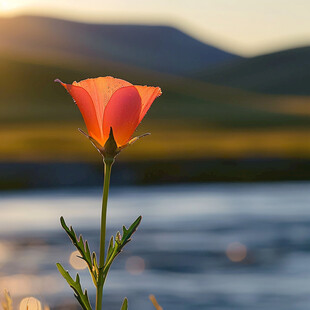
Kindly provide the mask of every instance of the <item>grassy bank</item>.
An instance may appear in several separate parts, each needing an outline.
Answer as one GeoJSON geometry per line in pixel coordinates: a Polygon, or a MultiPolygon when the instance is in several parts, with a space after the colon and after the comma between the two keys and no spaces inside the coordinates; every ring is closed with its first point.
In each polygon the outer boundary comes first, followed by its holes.
{"type": "MultiPolygon", "coordinates": [[[[140,160],[144,161],[165,160],[200,160],[210,158],[229,158],[233,159],[252,158],[310,158],[310,129],[299,128],[249,129],[202,128],[190,123],[186,124],[167,122],[144,122],[139,129],[136,134],[151,132],[151,136],[146,137],[119,155],[119,160],[124,162],[140,160]]],[[[77,131],[77,127],[83,127],[83,121],[57,124],[53,123],[18,124],[1,126],[0,135],[0,160],[16,162],[64,162],[68,161],[83,162],[98,162],[99,156],[85,137],[77,131]]]]}

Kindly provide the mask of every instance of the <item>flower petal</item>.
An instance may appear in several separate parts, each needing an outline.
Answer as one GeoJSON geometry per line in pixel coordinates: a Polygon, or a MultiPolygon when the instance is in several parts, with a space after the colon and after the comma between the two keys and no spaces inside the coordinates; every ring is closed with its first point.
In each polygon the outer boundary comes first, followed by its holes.
{"type": "Polygon", "coordinates": [[[100,124],[102,125],[104,112],[105,108],[111,97],[115,91],[122,87],[131,86],[132,84],[124,80],[111,77],[110,75],[106,77],[102,77],[86,79],[79,82],[74,82],[73,85],[82,87],[86,90],[92,99],[97,114],[97,118],[100,124]]]}
{"type": "Polygon", "coordinates": [[[133,86],[129,86],[127,87],[123,87],[117,90],[112,96],[107,105],[105,109],[103,121],[103,135],[105,140],[109,137],[110,128],[112,127],[115,140],[118,146],[121,146],[127,143],[131,137],[139,123],[139,119],[141,111],[141,98],[137,89],[133,86]]]}
{"type": "Polygon", "coordinates": [[[140,123],[149,109],[152,104],[154,100],[162,94],[161,90],[159,87],[139,86],[135,85],[135,86],[139,93],[141,98],[142,103],[142,107],[139,119],[139,123],[140,123]]]}
{"type": "Polygon", "coordinates": [[[62,82],[58,79],[56,79],[55,82],[59,82],[70,94],[77,105],[82,115],[89,134],[91,136],[99,142],[102,142],[102,136],[98,121],[96,111],[92,99],[86,90],[81,87],[68,84],[62,82]]]}

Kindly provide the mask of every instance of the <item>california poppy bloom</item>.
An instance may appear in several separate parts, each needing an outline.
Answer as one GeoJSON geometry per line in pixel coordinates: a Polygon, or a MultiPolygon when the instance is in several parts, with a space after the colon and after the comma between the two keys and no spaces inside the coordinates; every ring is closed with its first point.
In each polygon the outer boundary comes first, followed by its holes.
{"type": "MultiPolygon", "coordinates": [[[[139,137],[131,138],[135,130],[149,109],[156,97],[161,96],[161,90],[159,87],[137,86],[126,81],[108,76],[84,80],[70,84],[64,83],[57,79],[55,82],[59,82],[69,93],[72,97],[77,105],[84,119],[88,131],[88,135],[83,132],[89,139],[103,157],[104,169],[103,197],[102,201],[99,260],[94,252],[91,257],[88,245],[84,243],[81,236],[77,239],[76,235],[72,227],[67,227],[63,218],[61,218],[61,224],[81,255],[81,258],[86,262],[96,289],[96,310],[102,310],[103,286],[112,262],[132,236],[141,222],[141,216],[127,229],[123,225],[123,236],[118,232],[114,240],[112,237],[107,252],[105,246],[106,232],[106,222],[107,206],[111,171],[116,155],[125,147],[135,142],[139,137]]],[[[78,274],[74,281],[66,270],[59,264],[57,264],[58,269],[68,283],[74,290],[75,294],[83,309],[92,309],[86,292],[82,291],[78,274]]],[[[121,309],[127,309],[127,299],[125,298],[121,309]]]]}
{"type": "Polygon", "coordinates": [[[140,86],[134,85],[124,80],[107,76],[84,80],[70,84],[64,83],[57,79],[55,82],[59,82],[67,90],[74,100],[78,107],[82,115],[90,137],[94,139],[102,148],[108,139],[112,127],[113,135],[118,148],[127,144],[130,140],[135,130],[156,98],[161,95],[161,89],[158,87],[140,86]]]}

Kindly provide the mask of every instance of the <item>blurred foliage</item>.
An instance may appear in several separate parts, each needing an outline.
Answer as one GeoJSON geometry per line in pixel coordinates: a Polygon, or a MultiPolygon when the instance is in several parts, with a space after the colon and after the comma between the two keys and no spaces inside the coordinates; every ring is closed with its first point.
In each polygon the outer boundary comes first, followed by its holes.
{"type": "MultiPolygon", "coordinates": [[[[86,240],[85,243],[81,234],[78,238],[72,226],[67,226],[63,217],[60,218],[61,224],[64,229],[81,256],[78,256],[85,261],[87,265],[95,287],[102,287],[105,282],[107,275],[112,264],[115,259],[122,251],[125,245],[131,241],[131,238],[137,229],[141,221],[142,217],[140,215],[128,229],[123,225],[122,234],[118,231],[115,237],[111,236],[107,251],[107,255],[103,267],[101,267],[102,273],[97,263],[96,252],[90,252],[89,246],[86,240]]],[[[71,277],[69,273],[63,268],[61,264],[57,263],[57,268],[74,292],[74,295],[84,310],[91,310],[92,308],[90,304],[88,294],[86,288],[83,292],[80,281],[80,277],[77,272],[76,281],[71,277]]],[[[127,306],[128,302],[126,297],[122,305],[121,310],[127,310],[127,306]]]]}
{"type": "Polygon", "coordinates": [[[163,309],[158,303],[154,295],[149,295],[149,298],[151,301],[156,310],[163,310],[163,309]]]}
{"type": "Polygon", "coordinates": [[[161,159],[177,157],[182,159],[196,159],[210,157],[276,156],[281,157],[293,156],[310,158],[310,150],[307,142],[310,134],[310,98],[301,96],[264,95],[211,84],[201,81],[139,70],[135,70],[121,67],[117,69],[104,66],[75,61],[57,62],[48,59],[44,62],[36,62],[32,59],[19,59],[3,54],[0,58],[0,114],[1,126],[0,137],[2,142],[0,146],[1,161],[58,161],[77,160],[90,161],[98,159],[94,151],[89,147],[88,142],[75,130],[79,127],[85,128],[80,113],[64,90],[52,81],[56,78],[69,82],[85,78],[112,74],[137,84],[147,84],[162,87],[163,95],[155,101],[137,133],[151,132],[152,136],[143,140],[143,147],[138,143],[119,157],[124,160],[143,159],[150,160],[156,158],[161,159]]]}
{"type": "Polygon", "coordinates": [[[4,300],[2,302],[2,306],[4,310],[13,310],[13,302],[9,292],[6,290],[4,290],[4,300]]]}

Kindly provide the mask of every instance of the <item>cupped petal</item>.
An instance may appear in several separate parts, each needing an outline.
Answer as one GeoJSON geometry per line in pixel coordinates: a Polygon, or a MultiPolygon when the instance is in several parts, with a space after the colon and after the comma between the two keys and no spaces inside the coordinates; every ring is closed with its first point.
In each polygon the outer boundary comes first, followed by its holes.
{"type": "Polygon", "coordinates": [[[138,91],[141,98],[142,106],[140,115],[139,119],[139,123],[140,123],[149,109],[152,104],[154,100],[162,94],[161,89],[158,87],[141,86],[135,85],[135,86],[138,91]]]}
{"type": "Polygon", "coordinates": [[[74,82],[73,85],[81,87],[86,90],[92,99],[96,111],[97,117],[99,124],[103,124],[103,117],[105,108],[113,94],[117,90],[122,87],[131,86],[132,84],[124,80],[115,78],[110,76],[105,76],[107,77],[102,77],[86,79],[79,82],[74,82]]]}
{"type": "Polygon", "coordinates": [[[133,86],[129,86],[127,87],[123,87],[114,92],[106,107],[104,112],[103,125],[103,135],[105,140],[108,138],[111,127],[113,131],[114,138],[118,146],[121,146],[127,143],[131,137],[139,123],[139,119],[141,111],[142,106],[141,102],[141,98],[137,89],[133,86]]]}
{"type": "Polygon", "coordinates": [[[97,114],[92,99],[86,90],[81,87],[68,84],[64,83],[58,79],[56,79],[55,82],[59,82],[69,93],[77,105],[82,115],[89,134],[89,135],[95,139],[100,143],[102,142],[103,134],[102,136],[100,125],[98,121],[97,114]]]}

